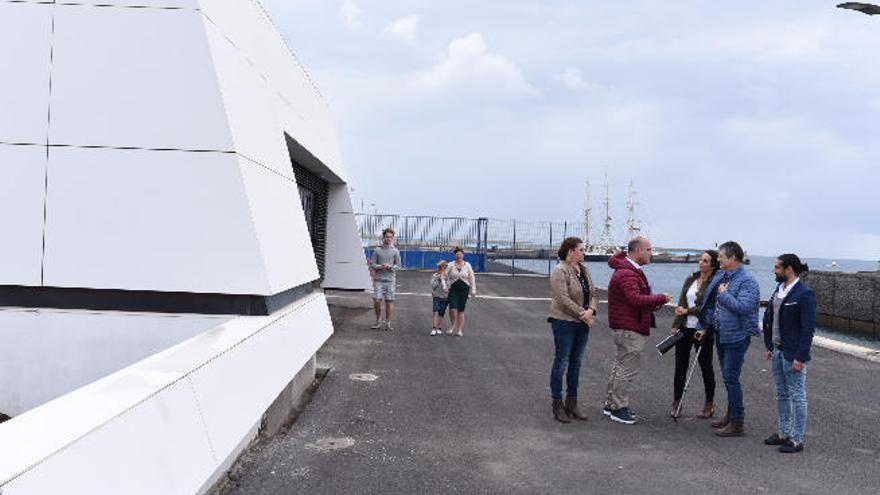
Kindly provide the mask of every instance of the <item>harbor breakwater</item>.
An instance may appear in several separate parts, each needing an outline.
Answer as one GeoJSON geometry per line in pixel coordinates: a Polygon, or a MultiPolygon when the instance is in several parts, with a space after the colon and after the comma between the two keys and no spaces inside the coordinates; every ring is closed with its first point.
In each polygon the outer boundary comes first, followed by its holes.
{"type": "Polygon", "coordinates": [[[847,330],[855,334],[859,334],[876,339],[880,338],[880,272],[844,273],[820,271],[810,271],[801,276],[814,290],[817,297],[817,325],[847,330]]]}

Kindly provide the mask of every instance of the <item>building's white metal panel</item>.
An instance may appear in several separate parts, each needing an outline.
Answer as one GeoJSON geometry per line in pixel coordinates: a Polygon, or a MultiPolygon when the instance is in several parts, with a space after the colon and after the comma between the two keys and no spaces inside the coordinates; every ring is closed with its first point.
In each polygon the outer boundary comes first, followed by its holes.
{"type": "MultiPolygon", "coordinates": [[[[2,487],[3,495],[39,495],[69,493],[83,494],[170,495],[190,495],[197,492],[206,479],[214,473],[217,463],[202,423],[199,406],[188,379],[183,379],[160,391],[157,395],[127,411],[120,411],[120,415],[59,452],[45,459],[34,469],[28,471],[2,487]]],[[[38,437],[31,442],[41,442],[38,437]]]]}
{"type": "Polygon", "coordinates": [[[0,251],[0,285],[15,285],[40,286],[43,231],[43,202],[45,196],[46,146],[13,146],[0,144],[0,217],[0,225],[3,233],[0,251]]]}
{"type": "Polygon", "coordinates": [[[262,7],[252,0],[201,0],[202,11],[223,34],[232,42],[242,55],[251,61],[256,69],[265,76],[270,87],[273,91],[283,95],[284,99],[292,103],[296,112],[304,116],[312,113],[314,108],[322,108],[326,109],[326,105],[311,82],[307,78],[303,69],[293,57],[291,52],[262,7]]]}
{"type": "Polygon", "coordinates": [[[277,111],[277,119],[281,127],[295,138],[344,182],[346,177],[341,161],[331,115],[328,107],[303,68],[293,56],[291,51],[262,8],[252,0],[201,0],[202,10],[217,28],[253,66],[264,77],[274,99],[271,107],[277,111]]]}
{"type": "Polygon", "coordinates": [[[196,370],[190,377],[196,391],[210,439],[218,458],[222,462],[230,455],[245,435],[257,422],[283,389],[329,337],[332,333],[332,325],[324,296],[319,296],[312,299],[214,360],[210,365],[196,370]]]}
{"type": "MultiPolygon", "coordinates": [[[[240,171],[239,158],[235,154],[164,151],[52,148],[50,152],[44,278],[47,286],[242,294],[271,294],[240,171]]],[[[289,253],[293,257],[310,257],[311,251],[289,253]]]]}
{"type": "Polygon", "coordinates": [[[243,440],[280,392],[329,336],[332,330],[324,295],[314,294],[283,309],[271,317],[240,317],[229,320],[206,332],[0,425],[0,444],[17,446],[13,449],[0,449],[0,483],[4,494],[59,493],[119,494],[162,493],[196,493],[241,449],[243,440]]]}
{"type": "Polygon", "coordinates": [[[0,340],[5,343],[0,348],[0,412],[15,416],[86,385],[230,320],[231,316],[185,315],[173,315],[79,311],[6,309],[0,311],[0,340]],[[34,372],[33,364],[39,363],[39,372],[34,372]]]}
{"type": "Polygon", "coordinates": [[[0,2],[0,88],[0,142],[11,143],[29,143],[46,144],[48,120],[51,24],[51,5],[0,2]]]}
{"type": "Polygon", "coordinates": [[[200,13],[192,10],[162,9],[104,8],[76,6],[56,6],[52,82],[50,143],[55,144],[90,145],[160,149],[215,150],[232,151],[233,145],[200,13]]]}
{"type": "Polygon", "coordinates": [[[266,82],[255,69],[217,29],[212,23],[205,21],[205,25],[229,123],[231,128],[236,151],[289,178],[294,177],[283,131],[276,118],[276,112],[270,90],[266,82]]]}
{"type": "Polygon", "coordinates": [[[95,0],[91,2],[85,2],[81,0],[70,0],[65,3],[82,3],[95,5],[108,6],[133,7],[144,7],[164,9],[198,9],[199,5],[198,0],[95,0]]]}
{"type": "Polygon", "coordinates": [[[246,194],[250,205],[254,228],[259,242],[264,266],[269,282],[269,293],[278,293],[317,279],[319,275],[307,226],[295,182],[244,158],[240,158],[241,170],[246,194]]]}
{"type": "MultiPolygon", "coordinates": [[[[199,367],[209,365],[213,359],[240,343],[249,336],[271,323],[270,317],[235,317],[201,334],[128,367],[17,416],[0,425],[0,445],[14,445],[16,449],[0,449],[0,486],[24,471],[40,466],[42,461],[92,433],[100,430],[128,410],[155,399],[163,389],[185,378],[187,374],[199,367]]],[[[136,434],[129,437],[117,437],[111,452],[138,447],[136,434]]],[[[56,311],[58,320],[63,320],[70,312],[56,311]]],[[[168,316],[143,314],[143,318],[155,317],[158,321],[168,316]]],[[[115,318],[113,312],[95,312],[111,319],[115,318]]],[[[62,493],[82,493],[69,486],[62,493]]],[[[204,429],[204,424],[192,424],[193,429],[204,429]]],[[[147,419],[144,431],[150,433],[150,423],[147,419]]],[[[127,492],[110,491],[114,495],[127,492]]],[[[162,461],[154,459],[149,464],[162,461]]],[[[152,465],[143,469],[153,470],[152,465]]],[[[85,359],[91,356],[80,356],[85,359]]]]}
{"type": "Polygon", "coordinates": [[[324,280],[322,284],[324,288],[363,290],[371,289],[371,284],[363,247],[360,238],[347,184],[330,184],[329,190],[324,280]]]}

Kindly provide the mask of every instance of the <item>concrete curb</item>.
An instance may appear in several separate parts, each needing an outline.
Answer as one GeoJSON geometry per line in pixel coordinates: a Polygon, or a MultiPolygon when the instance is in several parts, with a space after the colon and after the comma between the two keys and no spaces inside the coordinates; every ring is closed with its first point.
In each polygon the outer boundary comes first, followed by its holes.
{"type": "Polygon", "coordinates": [[[826,337],[814,336],[813,341],[814,345],[827,349],[860,358],[871,362],[880,364],[880,352],[866,347],[843,342],[826,337]]]}

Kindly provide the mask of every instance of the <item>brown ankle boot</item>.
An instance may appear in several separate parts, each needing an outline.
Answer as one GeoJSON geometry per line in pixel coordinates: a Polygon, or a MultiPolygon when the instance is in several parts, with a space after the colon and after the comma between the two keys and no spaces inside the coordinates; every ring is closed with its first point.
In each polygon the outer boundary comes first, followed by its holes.
{"type": "Polygon", "coordinates": [[[715,413],[715,404],[710,402],[705,403],[703,411],[697,415],[698,418],[703,419],[707,419],[713,417],[715,413]]]}
{"type": "Polygon", "coordinates": [[[681,401],[679,400],[674,400],[671,407],[670,417],[674,418],[678,418],[680,415],[680,409],[679,409],[681,401]]]}
{"type": "Polygon", "coordinates": [[[586,421],[587,417],[580,412],[578,408],[577,401],[577,397],[566,397],[564,406],[565,412],[568,416],[582,421],[586,421]]]}
{"type": "Polygon", "coordinates": [[[715,434],[720,437],[739,437],[744,436],[744,418],[732,418],[727,426],[719,431],[718,430],[715,434]]]}
{"type": "Polygon", "coordinates": [[[711,423],[711,427],[716,428],[723,428],[727,426],[730,422],[730,420],[729,413],[725,413],[723,417],[718,420],[714,421],[711,423]]]}
{"type": "Polygon", "coordinates": [[[553,399],[552,404],[552,408],[554,419],[562,423],[571,423],[566,417],[565,411],[565,407],[562,400],[553,399]]]}

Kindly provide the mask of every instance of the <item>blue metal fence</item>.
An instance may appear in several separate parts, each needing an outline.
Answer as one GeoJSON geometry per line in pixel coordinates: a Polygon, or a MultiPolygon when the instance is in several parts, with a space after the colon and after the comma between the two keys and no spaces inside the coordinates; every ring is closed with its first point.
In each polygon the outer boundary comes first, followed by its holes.
{"type": "MultiPolygon", "coordinates": [[[[433,270],[441,260],[450,262],[455,259],[453,251],[440,251],[418,250],[404,249],[400,251],[402,269],[433,270]]],[[[486,253],[481,253],[467,252],[464,259],[471,264],[475,272],[486,272],[486,253]]],[[[372,255],[374,248],[365,248],[365,256],[369,259],[372,255]]]]}

